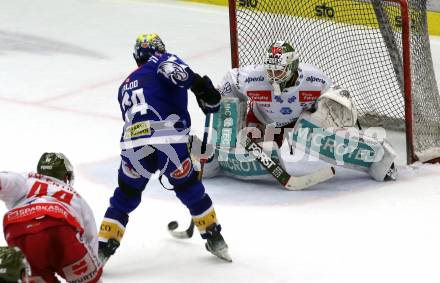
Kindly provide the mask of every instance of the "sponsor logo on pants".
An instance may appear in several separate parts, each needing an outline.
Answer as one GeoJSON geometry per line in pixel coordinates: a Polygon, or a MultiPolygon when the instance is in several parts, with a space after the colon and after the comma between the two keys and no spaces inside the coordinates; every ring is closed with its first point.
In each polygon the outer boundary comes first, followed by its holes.
{"type": "Polygon", "coordinates": [[[94,262],[88,253],[83,258],[72,264],[63,268],[63,272],[67,281],[71,283],[75,283],[88,282],[94,278],[97,274],[98,270],[94,262]]]}

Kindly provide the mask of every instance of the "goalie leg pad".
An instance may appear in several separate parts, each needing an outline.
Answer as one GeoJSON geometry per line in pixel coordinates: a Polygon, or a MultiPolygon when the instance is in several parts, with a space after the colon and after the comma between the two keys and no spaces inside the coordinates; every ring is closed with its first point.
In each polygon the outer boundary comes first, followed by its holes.
{"type": "Polygon", "coordinates": [[[203,173],[203,178],[209,179],[207,178],[212,178],[221,174],[221,169],[218,160],[216,156],[214,156],[214,157],[210,159],[204,164],[203,173]]]}
{"type": "MultiPolygon", "coordinates": [[[[246,111],[247,107],[246,102],[241,101],[236,97],[222,97],[221,104],[219,112],[213,115],[213,131],[211,143],[214,147],[215,155],[215,161],[205,164],[207,176],[223,174],[240,179],[262,180],[272,179],[270,173],[257,161],[243,150],[242,146],[237,144],[239,137],[245,133],[241,132],[246,124],[246,111]],[[241,149],[236,150],[238,145],[241,149]]],[[[280,156],[279,148],[276,143],[268,141],[261,144],[268,155],[277,160],[283,165],[280,156]]],[[[252,117],[249,121],[250,125],[254,121],[258,121],[251,111],[252,117]]]]}
{"type": "MultiPolygon", "coordinates": [[[[371,165],[369,169],[368,174],[376,180],[379,181],[384,181],[386,176],[388,172],[392,166],[397,155],[390,143],[386,140],[384,140],[382,144],[384,153],[382,159],[379,161],[375,162],[371,165]]],[[[398,176],[393,176],[396,177],[398,176]]]]}
{"type": "MultiPolygon", "coordinates": [[[[392,147],[386,139],[373,138],[370,130],[364,131],[360,131],[354,128],[327,128],[323,125],[322,120],[312,114],[306,112],[301,115],[292,133],[292,144],[296,147],[331,164],[367,173],[373,178],[378,181],[384,181],[385,176],[396,158],[396,154],[392,147]]],[[[384,129],[377,129],[378,132],[383,134],[375,136],[384,136],[384,129]]]]}
{"type": "Polygon", "coordinates": [[[216,113],[213,114],[213,131],[211,137],[211,144],[213,144],[215,148],[222,147],[235,147],[237,144],[237,138],[239,131],[243,128],[245,124],[246,107],[246,102],[241,102],[238,98],[234,97],[222,97],[220,104],[220,110],[216,113]]]}
{"type": "MultiPolygon", "coordinates": [[[[235,178],[245,180],[272,180],[271,174],[250,154],[244,151],[244,147],[240,151],[234,147],[229,149],[230,150],[219,149],[217,155],[220,168],[222,173],[235,178]]],[[[275,142],[263,142],[258,144],[263,147],[264,152],[274,160],[278,161],[283,168],[285,168],[278,146],[275,142]]]]}

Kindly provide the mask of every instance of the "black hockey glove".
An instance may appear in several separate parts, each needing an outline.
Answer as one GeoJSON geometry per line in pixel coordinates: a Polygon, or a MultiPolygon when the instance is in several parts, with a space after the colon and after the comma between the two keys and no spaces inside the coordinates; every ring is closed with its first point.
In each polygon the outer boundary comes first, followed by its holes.
{"type": "Polygon", "coordinates": [[[219,109],[221,96],[217,89],[213,86],[212,82],[209,77],[205,76],[201,77],[195,73],[194,76],[195,76],[194,81],[192,85],[191,90],[195,95],[199,106],[205,114],[210,113],[216,113],[219,109]]]}

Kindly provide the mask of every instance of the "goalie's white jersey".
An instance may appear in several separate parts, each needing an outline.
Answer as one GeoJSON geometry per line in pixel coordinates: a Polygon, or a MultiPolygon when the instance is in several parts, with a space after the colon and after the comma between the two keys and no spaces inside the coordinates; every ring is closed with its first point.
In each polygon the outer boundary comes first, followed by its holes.
{"type": "Polygon", "coordinates": [[[224,77],[218,89],[223,96],[235,96],[245,101],[249,102],[249,108],[263,124],[275,124],[280,127],[295,121],[303,111],[311,110],[319,96],[328,90],[333,83],[322,71],[309,64],[300,63],[298,70],[298,78],[294,86],[283,89],[280,96],[274,95],[273,87],[269,81],[266,71],[262,65],[253,65],[231,69],[224,77]]]}
{"type": "Polygon", "coordinates": [[[24,222],[32,219],[47,216],[63,219],[71,225],[75,227],[81,232],[86,243],[97,253],[98,246],[96,225],[92,210],[83,198],[69,185],[57,179],[35,173],[23,174],[8,172],[0,172],[0,199],[4,201],[9,211],[5,215],[3,221],[4,227],[9,224],[20,222],[24,222]]]}

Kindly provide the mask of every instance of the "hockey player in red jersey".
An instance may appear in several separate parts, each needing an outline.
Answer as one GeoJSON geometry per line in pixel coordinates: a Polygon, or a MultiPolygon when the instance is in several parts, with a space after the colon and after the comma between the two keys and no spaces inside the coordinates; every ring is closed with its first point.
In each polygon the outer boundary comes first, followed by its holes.
{"type": "Polygon", "coordinates": [[[61,276],[68,282],[100,282],[102,267],[97,255],[98,249],[97,231],[93,213],[86,201],[73,189],[73,167],[67,158],[61,153],[44,153],[39,160],[37,167],[37,173],[20,174],[11,172],[0,172],[0,198],[9,210],[4,217],[3,222],[5,238],[9,246],[16,246],[24,253],[31,267],[31,276],[28,282],[44,282],[48,283],[59,282],[55,274],[61,276]]]}

